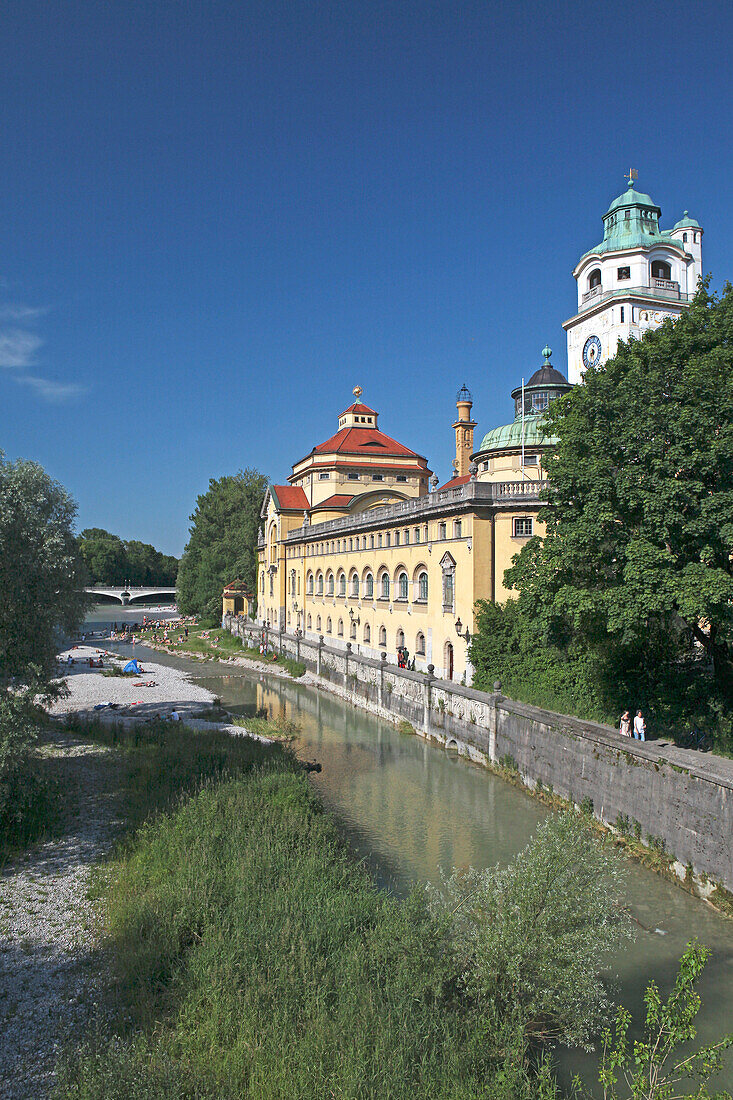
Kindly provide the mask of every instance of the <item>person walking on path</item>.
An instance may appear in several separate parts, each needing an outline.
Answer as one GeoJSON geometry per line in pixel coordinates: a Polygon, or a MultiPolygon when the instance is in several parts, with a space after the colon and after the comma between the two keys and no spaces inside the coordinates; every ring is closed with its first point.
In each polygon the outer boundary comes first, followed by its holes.
{"type": "Polygon", "coordinates": [[[619,733],[623,736],[631,738],[632,734],[631,728],[632,726],[632,722],[629,710],[626,710],[622,715],[620,721],[619,733]]]}
{"type": "Polygon", "coordinates": [[[645,741],[645,736],[646,726],[641,709],[638,709],[634,721],[634,738],[643,742],[645,741]]]}

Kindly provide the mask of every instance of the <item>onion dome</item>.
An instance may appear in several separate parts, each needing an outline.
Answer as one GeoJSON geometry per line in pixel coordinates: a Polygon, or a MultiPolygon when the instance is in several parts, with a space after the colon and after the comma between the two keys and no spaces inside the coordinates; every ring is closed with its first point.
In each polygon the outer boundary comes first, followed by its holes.
{"type": "Polygon", "coordinates": [[[653,245],[664,245],[685,252],[681,242],[671,239],[668,233],[660,230],[659,225],[661,209],[650,196],[635,189],[632,180],[624,192],[613,200],[603,217],[604,227],[604,237],[602,242],[586,252],[584,256],[609,252],[640,248],[647,248],[653,245]]]}

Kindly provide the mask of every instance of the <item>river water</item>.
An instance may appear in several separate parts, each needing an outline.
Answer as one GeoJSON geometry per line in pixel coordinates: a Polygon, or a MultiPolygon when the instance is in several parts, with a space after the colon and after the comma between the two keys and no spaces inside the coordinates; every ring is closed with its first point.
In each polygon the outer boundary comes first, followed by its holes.
{"type": "MultiPolygon", "coordinates": [[[[419,737],[399,734],[392,725],[327,693],[249,669],[227,670],[135,647],[150,660],[187,669],[195,680],[219,696],[229,711],[245,715],[266,708],[271,716],[284,715],[300,726],[296,749],[300,758],[320,761],[324,770],[311,778],[325,804],[339,819],[354,850],[364,859],[379,885],[402,895],[418,882],[439,882],[440,869],[506,863],[525,845],[549,811],[530,796],[475,765],[419,737]]],[[[618,997],[639,1019],[643,1010],[643,992],[652,978],[665,996],[669,991],[686,941],[695,936],[713,952],[699,986],[703,1006],[698,1018],[700,1042],[712,1041],[733,1028],[733,922],[647,869],[629,860],[627,902],[640,926],[635,940],[610,961],[610,972],[618,980],[618,997]]],[[[589,1084],[594,1078],[595,1057],[574,1051],[559,1056],[561,1079],[578,1070],[589,1084]]],[[[733,1058],[718,1084],[733,1090],[733,1058]]]]}

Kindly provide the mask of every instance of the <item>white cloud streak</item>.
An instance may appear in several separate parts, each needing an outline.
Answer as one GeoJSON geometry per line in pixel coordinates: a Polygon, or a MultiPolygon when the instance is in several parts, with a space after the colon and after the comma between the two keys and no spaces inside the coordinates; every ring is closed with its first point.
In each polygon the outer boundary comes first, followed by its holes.
{"type": "Polygon", "coordinates": [[[34,321],[48,312],[47,307],[38,307],[30,306],[20,303],[7,303],[0,306],[0,321],[9,321],[29,323],[34,321]]]}
{"type": "Polygon", "coordinates": [[[11,329],[4,331],[0,331],[0,367],[12,369],[23,370],[35,363],[35,357],[37,352],[43,344],[43,340],[33,333],[18,329],[11,329]]]}
{"type": "Polygon", "coordinates": [[[58,382],[40,377],[25,374],[21,374],[15,377],[15,381],[30,388],[44,400],[53,403],[61,403],[87,393],[87,388],[77,383],[58,382]]]}

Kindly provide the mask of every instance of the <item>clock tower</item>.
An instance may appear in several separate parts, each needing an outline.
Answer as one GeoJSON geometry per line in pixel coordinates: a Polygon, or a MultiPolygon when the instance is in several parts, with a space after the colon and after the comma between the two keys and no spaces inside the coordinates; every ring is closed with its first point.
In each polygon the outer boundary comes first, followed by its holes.
{"type": "Polygon", "coordinates": [[[648,195],[638,192],[634,186],[634,172],[630,172],[629,188],[612,202],[604,216],[604,240],[581,257],[573,273],[578,288],[578,313],[562,324],[567,333],[568,361],[568,381],[578,383],[587,368],[613,357],[620,339],[640,338],[648,329],[657,327],[668,318],[677,318],[693,299],[702,270],[701,244],[703,231],[698,222],[686,212],[670,231],[659,229],[660,209],[648,195]]]}

